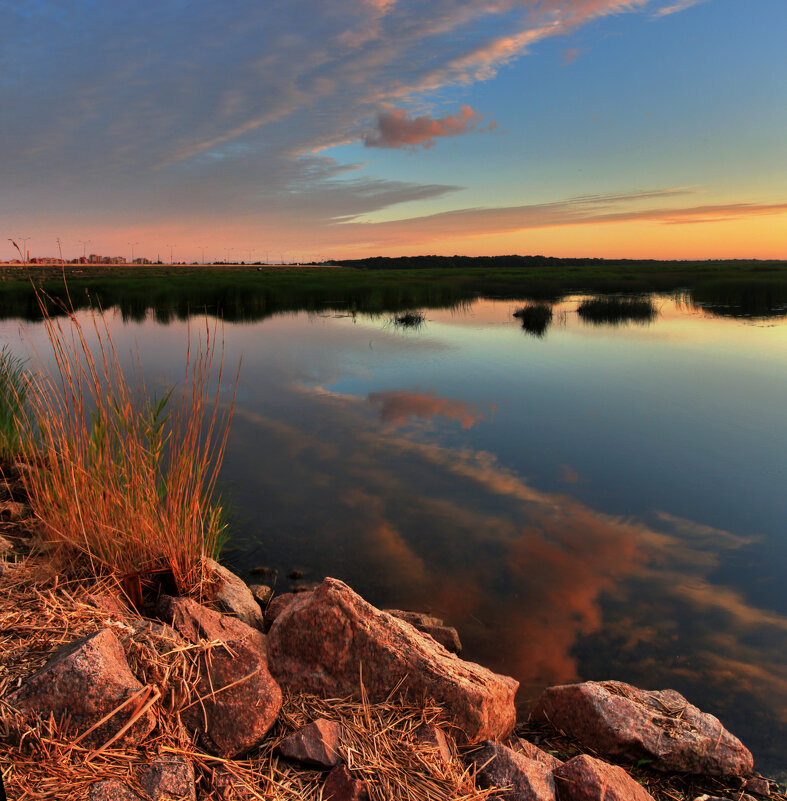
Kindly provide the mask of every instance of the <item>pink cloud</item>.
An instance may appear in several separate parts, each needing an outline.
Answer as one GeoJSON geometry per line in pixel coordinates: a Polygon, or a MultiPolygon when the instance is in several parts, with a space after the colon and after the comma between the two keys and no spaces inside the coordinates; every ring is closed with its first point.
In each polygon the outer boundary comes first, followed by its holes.
{"type": "Polygon", "coordinates": [[[385,391],[369,394],[369,402],[379,407],[381,420],[386,423],[397,425],[407,424],[412,418],[429,419],[438,416],[457,421],[467,430],[484,418],[484,414],[468,404],[457,400],[437,397],[433,394],[414,393],[403,391],[385,391]]]}
{"type": "MultiPolygon", "coordinates": [[[[381,112],[377,118],[377,130],[367,134],[364,139],[365,146],[387,148],[420,147],[429,148],[434,144],[435,138],[460,135],[475,130],[484,117],[467,105],[463,105],[458,113],[440,118],[433,118],[427,115],[410,117],[404,109],[396,109],[390,112],[381,112]]],[[[486,130],[495,128],[493,121],[486,130]]]]}

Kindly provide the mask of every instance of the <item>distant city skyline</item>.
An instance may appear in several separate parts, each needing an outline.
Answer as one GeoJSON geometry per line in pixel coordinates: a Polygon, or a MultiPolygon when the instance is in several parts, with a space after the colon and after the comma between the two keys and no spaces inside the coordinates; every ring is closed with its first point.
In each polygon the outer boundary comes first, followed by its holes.
{"type": "Polygon", "coordinates": [[[36,257],[62,256],[73,260],[88,250],[131,258],[142,255],[154,261],[308,261],[381,255],[506,253],[637,258],[787,258],[787,58],[783,44],[787,13],[785,0],[547,0],[295,0],[287,4],[161,0],[58,3],[54,0],[8,0],[0,33],[0,261],[17,257],[11,238],[36,257]]]}

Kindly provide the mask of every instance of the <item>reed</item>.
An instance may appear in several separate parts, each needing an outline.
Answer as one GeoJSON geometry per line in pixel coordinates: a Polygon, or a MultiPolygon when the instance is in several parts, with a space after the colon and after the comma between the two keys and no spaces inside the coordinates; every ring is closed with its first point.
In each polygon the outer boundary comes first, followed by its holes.
{"type": "Polygon", "coordinates": [[[582,320],[597,325],[619,325],[629,322],[644,324],[652,322],[658,315],[658,311],[650,298],[609,296],[584,299],[577,308],[577,313],[582,320]]]}
{"type": "Polygon", "coordinates": [[[29,422],[27,403],[27,377],[24,360],[12,354],[7,345],[0,349],[0,460],[10,461],[20,454],[29,422]]]}
{"type": "Polygon", "coordinates": [[[223,406],[221,399],[224,353],[217,326],[206,323],[194,346],[190,330],[183,382],[160,396],[149,391],[142,374],[140,354],[133,370],[124,370],[112,339],[108,318],[102,310],[92,309],[80,318],[72,311],[58,318],[48,315],[42,302],[43,319],[53,357],[50,368],[37,356],[37,369],[30,372],[27,395],[35,424],[26,450],[36,454],[38,466],[26,476],[30,502],[41,522],[41,535],[53,549],[90,573],[124,576],[160,568],[171,568],[180,592],[194,592],[201,586],[203,557],[216,556],[223,533],[220,506],[214,502],[215,487],[227,440],[235,399],[223,406]]]}
{"type": "Polygon", "coordinates": [[[534,336],[541,338],[544,336],[553,319],[553,311],[551,306],[541,303],[535,304],[528,304],[513,312],[513,316],[521,321],[523,329],[534,336]]]}

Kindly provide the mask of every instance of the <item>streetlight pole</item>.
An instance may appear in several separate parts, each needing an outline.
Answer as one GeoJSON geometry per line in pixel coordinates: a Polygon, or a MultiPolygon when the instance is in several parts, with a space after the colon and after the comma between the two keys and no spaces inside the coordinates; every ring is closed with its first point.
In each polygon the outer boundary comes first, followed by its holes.
{"type": "Polygon", "coordinates": [[[28,252],[26,246],[26,242],[32,237],[19,237],[23,244],[23,262],[26,267],[27,263],[28,257],[28,252]]]}
{"type": "Polygon", "coordinates": [[[205,265],[205,253],[206,247],[204,246],[201,247],[202,259],[201,264],[204,265],[205,265]]]}
{"type": "Polygon", "coordinates": [[[170,265],[174,264],[173,263],[173,251],[174,245],[169,244],[171,245],[165,245],[170,248],[170,265]]]}
{"type": "Polygon", "coordinates": [[[79,243],[83,245],[83,259],[87,260],[86,259],[86,248],[87,244],[90,244],[92,240],[78,240],[79,243]]]}
{"type": "Polygon", "coordinates": [[[227,248],[227,258],[226,263],[229,264],[230,262],[230,254],[233,249],[234,251],[234,248],[227,248]]]}
{"type": "Polygon", "coordinates": [[[132,242],[126,243],[131,246],[131,262],[133,265],[134,261],[134,246],[140,243],[135,241],[136,242],[132,242]]]}

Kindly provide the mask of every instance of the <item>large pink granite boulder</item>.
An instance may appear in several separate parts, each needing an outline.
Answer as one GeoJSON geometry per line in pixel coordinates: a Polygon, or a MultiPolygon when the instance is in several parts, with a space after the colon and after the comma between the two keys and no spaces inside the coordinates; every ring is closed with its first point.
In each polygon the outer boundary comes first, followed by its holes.
{"type": "Polygon", "coordinates": [[[474,750],[468,754],[468,759],[475,765],[478,782],[484,788],[502,788],[492,797],[501,801],[555,801],[555,783],[550,769],[542,763],[528,758],[498,743],[486,742],[480,749],[474,750]]]}
{"type": "Polygon", "coordinates": [[[747,748],[723,727],[718,718],[702,712],[674,690],[645,691],[622,682],[606,681],[548,687],[537,702],[531,714],[532,719],[544,721],[561,730],[584,746],[601,755],[635,762],[641,759],[652,760],[651,767],[661,770],[707,775],[749,775],[753,768],[753,757],[747,748]]]}
{"type": "Polygon", "coordinates": [[[553,771],[559,801],[654,801],[653,797],[623,769],[586,755],[580,755],[568,761],[553,771]]]}
{"type": "Polygon", "coordinates": [[[512,678],[498,675],[478,665],[460,659],[407,623],[373,607],[341,581],[327,577],[318,588],[293,599],[275,620],[270,630],[268,643],[271,672],[280,683],[293,689],[329,697],[359,695],[362,683],[370,701],[384,700],[403,679],[403,689],[417,697],[430,697],[443,706],[467,741],[472,743],[509,735],[515,722],[514,695],[519,683],[512,678]]]}
{"type": "MultiPolygon", "coordinates": [[[[100,747],[117,734],[129,721],[137,710],[138,703],[144,702],[143,686],[132,674],[120,642],[110,629],[104,629],[57,651],[45,666],[35,673],[17,690],[8,695],[5,699],[10,705],[26,715],[52,716],[57,720],[67,717],[73,736],[78,737],[87,732],[102,719],[125,702],[129,703],[84,737],[82,744],[89,747],[100,747]],[[139,702],[132,700],[135,695],[139,696],[139,702]]],[[[152,712],[148,709],[115,743],[129,746],[141,743],[154,727],[155,719],[152,712]]]]}

